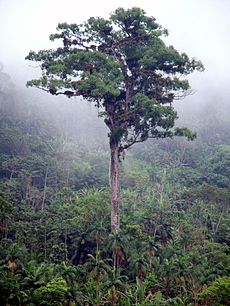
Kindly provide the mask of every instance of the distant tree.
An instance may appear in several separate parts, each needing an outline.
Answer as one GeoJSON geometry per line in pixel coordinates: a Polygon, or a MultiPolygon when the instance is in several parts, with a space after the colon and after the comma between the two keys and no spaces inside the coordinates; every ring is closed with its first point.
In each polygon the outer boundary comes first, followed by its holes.
{"type": "Polygon", "coordinates": [[[126,9],[118,8],[108,19],[91,17],[82,25],[62,23],[57,26],[58,33],[50,36],[50,40],[62,39],[64,45],[54,50],[41,50],[37,53],[31,51],[26,59],[40,63],[42,75],[39,79],[31,80],[26,84],[42,89],[53,95],[64,95],[68,97],[80,96],[93,103],[100,110],[100,114],[109,130],[109,141],[111,152],[111,224],[112,231],[119,231],[120,227],[119,171],[120,159],[123,152],[134,144],[145,141],[149,138],[158,138],[173,137],[174,135],[183,136],[193,139],[195,135],[186,128],[173,128],[178,115],[171,105],[174,100],[185,96],[189,89],[189,83],[184,77],[195,70],[202,71],[203,67],[200,61],[190,59],[185,53],[181,54],[171,46],[167,47],[160,37],[168,34],[166,30],[156,23],[154,17],[147,17],[144,11],[139,8],[126,9]]]}

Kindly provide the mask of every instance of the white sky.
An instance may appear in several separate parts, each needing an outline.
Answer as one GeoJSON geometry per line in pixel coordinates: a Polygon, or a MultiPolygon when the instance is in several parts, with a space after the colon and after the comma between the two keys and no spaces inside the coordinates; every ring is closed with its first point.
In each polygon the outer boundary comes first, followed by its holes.
{"type": "Polygon", "coordinates": [[[201,92],[205,90],[227,91],[230,92],[230,0],[129,0],[96,0],[94,1],[86,0],[0,0],[0,61],[4,64],[5,72],[9,73],[14,81],[16,80],[24,84],[28,78],[33,78],[34,71],[29,66],[32,64],[24,61],[25,56],[32,50],[44,49],[53,47],[53,43],[49,41],[49,34],[55,33],[55,29],[58,23],[66,21],[78,23],[86,20],[92,16],[99,16],[106,17],[118,7],[122,7],[126,8],[135,6],[143,8],[149,16],[154,16],[157,22],[169,30],[170,35],[167,41],[180,51],[185,51],[189,56],[199,58],[204,63],[206,70],[203,74],[196,73],[191,77],[192,87],[201,92]]]}

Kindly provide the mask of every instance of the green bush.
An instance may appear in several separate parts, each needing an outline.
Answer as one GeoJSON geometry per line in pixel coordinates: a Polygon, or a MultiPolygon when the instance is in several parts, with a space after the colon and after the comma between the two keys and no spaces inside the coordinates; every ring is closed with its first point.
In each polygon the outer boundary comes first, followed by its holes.
{"type": "Polygon", "coordinates": [[[216,279],[210,286],[204,288],[200,294],[199,293],[199,298],[201,302],[205,305],[216,306],[221,306],[226,305],[224,306],[230,305],[230,277],[224,277],[216,279]]]}
{"type": "Polygon", "coordinates": [[[57,277],[52,280],[45,286],[43,286],[35,290],[33,294],[33,302],[35,302],[39,305],[56,306],[62,306],[63,304],[66,299],[66,295],[68,291],[68,289],[66,281],[61,277],[57,277]]]}

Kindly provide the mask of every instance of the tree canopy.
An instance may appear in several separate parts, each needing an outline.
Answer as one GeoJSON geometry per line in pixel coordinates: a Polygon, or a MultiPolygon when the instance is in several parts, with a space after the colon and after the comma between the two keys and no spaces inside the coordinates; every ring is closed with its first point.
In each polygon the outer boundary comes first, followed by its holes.
{"type": "Polygon", "coordinates": [[[64,45],[54,50],[42,50],[38,52],[30,52],[26,59],[41,63],[42,77],[28,82],[28,86],[35,86],[55,95],[63,94],[68,97],[79,96],[94,103],[101,110],[100,114],[103,118],[110,131],[110,143],[118,143],[120,152],[137,142],[141,142],[149,138],[161,138],[184,135],[192,139],[195,135],[185,128],[181,129],[173,129],[177,115],[176,111],[172,107],[172,102],[177,98],[183,97],[189,89],[189,83],[184,77],[195,70],[203,71],[203,67],[200,61],[190,58],[184,53],[180,54],[174,47],[165,45],[161,37],[168,35],[168,32],[155,22],[155,18],[146,16],[145,12],[139,8],[126,9],[118,8],[108,19],[90,17],[87,22],[78,25],[62,23],[57,26],[58,33],[50,36],[50,40],[62,39],[64,45]]]}

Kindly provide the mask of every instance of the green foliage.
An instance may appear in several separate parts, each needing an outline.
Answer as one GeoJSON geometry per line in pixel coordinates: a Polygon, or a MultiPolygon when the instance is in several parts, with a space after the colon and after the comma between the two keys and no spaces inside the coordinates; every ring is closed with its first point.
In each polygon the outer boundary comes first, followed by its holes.
{"type": "Polygon", "coordinates": [[[40,88],[54,95],[62,94],[68,97],[81,96],[104,110],[100,114],[109,129],[110,145],[118,144],[120,152],[138,142],[142,142],[149,138],[162,138],[176,136],[185,136],[192,141],[196,135],[186,128],[172,130],[178,115],[171,105],[175,97],[184,95],[189,88],[188,80],[180,79],[180,75],[184,76],[196,70],[202,71],[203,67],[200,61],[190,58],[184,53],[180,54],[176,49],[171,46],[167,47],[160,37],[169,33],[155,22],[155,18],[146,16],[145,12],[139,8],[126,9],[118,8],[108,19],[92,17],[82,25],[62,23],[57,26],[58,33],[50,36],[50,40],[62,39],[63,45],[55,50],[42,50],[36,53],[31,51],[25,59],[41,63],[42,78],[29,81],[26,85],[40,88]]]}
{"type": "Polygon", "coordinates": [[[7,216],[8,215],[12,212],[13,208],[13,207],[12,203],[10,203],[5,199],[5,195],[1,192],[0,193],[0,220],[3,221],[7,216]]]}
{"type": "MultiPolygon", "coordinates": [[[[66,141],[57,133],[47,129],[47,133],[40,133],[40,127],[48,127],[45,117],[36,128],[32,126],[32,116],[37,123],[35,113],[31,112],[31,117],[24,121],[23,112],[19,115],[8,114],[6,106],[0,119],[1,133],[0,159],[1,163],[0,178],[1,189],[0,200],[0,304],[4,306],[13,305],[191,305],[228,305],[229,279],[229,237],[228,140],[210,144],[209,135],[192,143],[187,143],[181,140],[174,142],[164,140],[159,143],[153,142],[146,143],[127,155],[127,159],[122,168],[122,230],[118,235],[110,234],[109,218],[108,166],[109,160],[107,147],[90,148],[76,143],[68,136],[66,141]],[[46,169],[48,173],[45,187],[46,169]],[[42,211],[42,202],[44,197],[44,206],[42,211]]],[[[151,110],[151,101],[142,95],[137,95],[136,100],[139,111],[151,110]]],[[[106,33],[110,31],[110,25],[102,19],[91,19],[91,23],[106,33]]],[[[155,109],[163,114],[167,110],[156,104],[155,109]]],[[[121,10],[118,18],[126,18],[126,11],[121,10]]],[[[53,72],[64,68],[53,65],[53,72]]],[[[63,31],[69,31],[69,25],[63,25],[63,31]]],[[[171,52],[174,57],[176,51],[169,49],[167,54],[171,52]]],[[[128,46],[123,46],[130,55],[132,50],[128,50],[128,46]]],[[[131,56],[138,57],[138,49],[131,56]]],[[[150,65],[146,56],[146,64],[150,65]]]]}
{"type": "Polygon", "coordinates": [[[216,148],[215,152],[207,158],[202,160],[201,163],[200,167],[203,175],[203,178],[207,183],[217,185],[218,187],[225,188],[229,188],[230,186],[230,179],[229,181],[230,173],[230,146],[228,145],[220,145],[216,148]]]}
{"type": "Polygon", "coordinates": [[[219,278],[214,281],[210,286],[204,288],[200,294],[199,293],[199,298],[203,305],[211,305],[216,306],[227,305],[229,304],[230,296],[230,277],[222,277],[224,278],[219,278]]]}
{"type": "Polygon", "coordinates": [[[152,193],[133,191],[129,190],[123,196],[127,218],[123,220],[125,230],[118,235],[109,235],[109,215],[105,217],[106,209],[105,205],[108,200],[107,194],[101,191],[91,190],[83,190],[78,194],[65,190],[59,196],[56,203],[49,204],[45,212],[41,213],[31,210],[29,215],[30,223],[26,222],[28,214],[28,208],[20,211],[20,220],[10,226],[11,235],[14,240],[13,231],[26,230],[26,237],[17,237],[18,244],[11,245],[13,240],[2,242],[2,262],[0,263],[2,304],[11,304],[15,300],[22,301],[26,305],[33,301],[40,305],[58,305],[68,300],[77,304],[87,303],[92,304],[116,301],[118,305],[139,303],[141,305],[185,305],[197,298],[204,285],[208,285],[217,278],[225,276],[229,265],[229,258],[227,246],[205,240],[202,226],[200,229],[196,223],[205,214],[202,210],[197,214],[192,209],[188,213],[181,211],[181,206],[177,207],[172,204],[161,202],[158,192],[152,193]],[[166,209],[162,212],[162,206],[167,204],[166,209]],[[45,255],[47,263],[42,263],[45,255]],[[108,224],[104,229],[100,226],[108,224]],[[26,244],[23,248],[22,240],[26,244]],[[135,202],[134,207],[130,204],[135,202]],[[32,256],[36,259],[30,260],[32,256]]]}
{"type": "Polygon", "coordinates": [[[66,294],[68,291],[68,289],[66,281],[61,277],[56,277],[58,278],[55,278],[49,282],[48,282],[46,286],[43,286],[37,289],[33,292],[33,301],[37,303],[38,305],[57,306],[62,306],[64,302],[66,299],[66,294]]]}
{"type": "Polygon", "coordinates": [[[148,166],[148,164],[143,162],[139,160],[131,160],[123,162],[122,175],[121,183],[123,187],[128,188],[136,188],[136,190],[143,190],[150,184],[151,180],[150,173],[151,169],[148,166]]]}

